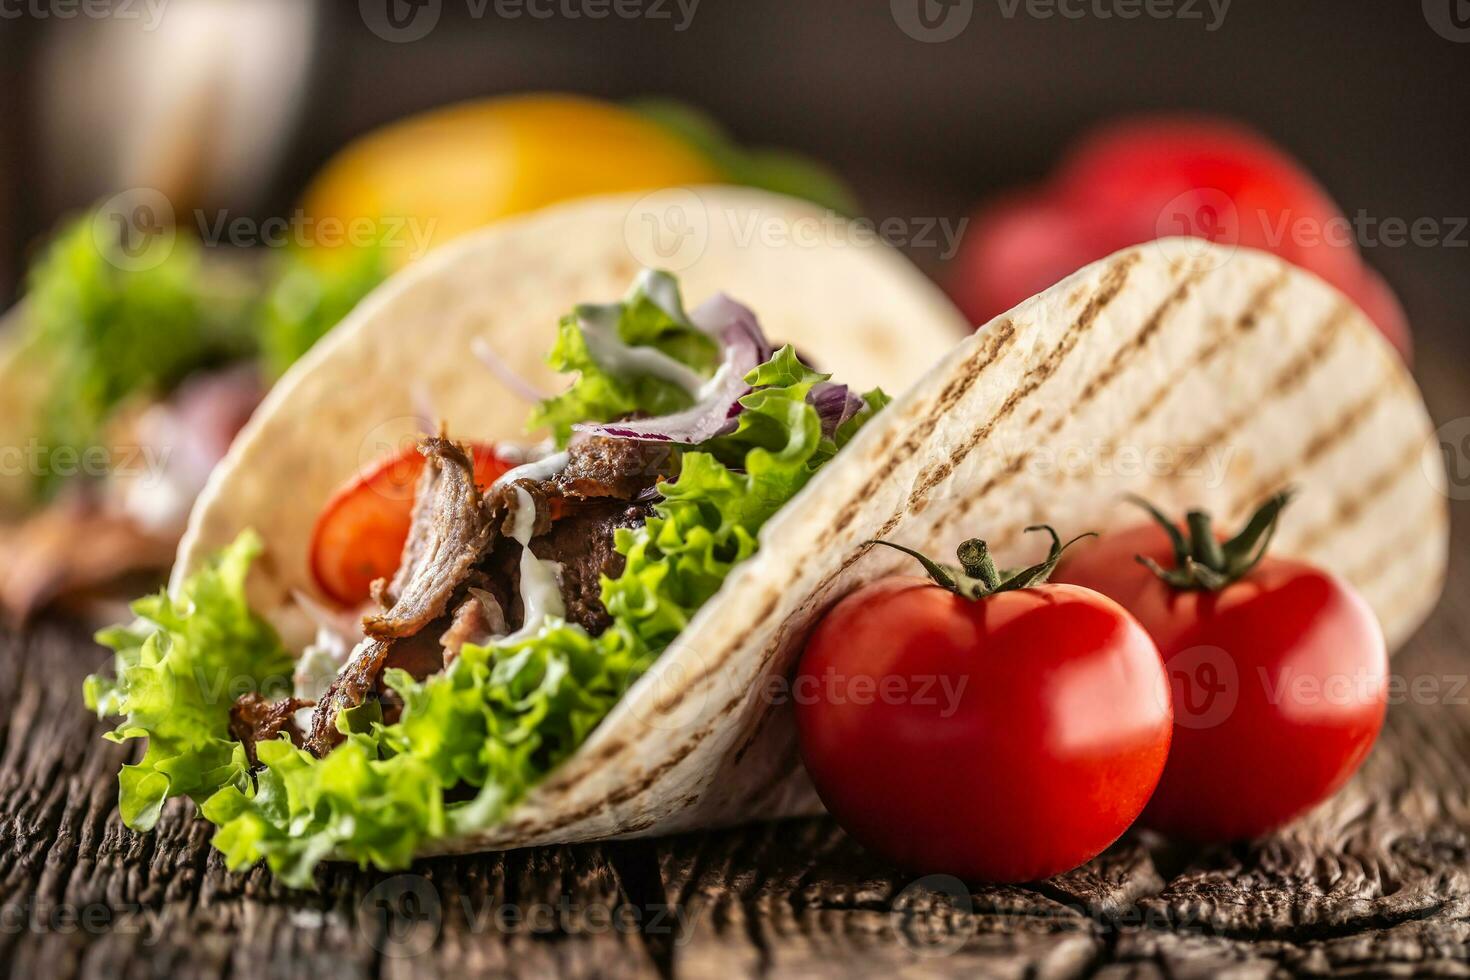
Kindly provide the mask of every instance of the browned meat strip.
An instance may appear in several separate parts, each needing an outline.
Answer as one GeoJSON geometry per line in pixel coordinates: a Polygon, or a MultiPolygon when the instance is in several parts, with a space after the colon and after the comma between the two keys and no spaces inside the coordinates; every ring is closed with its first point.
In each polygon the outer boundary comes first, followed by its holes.
{"type": "Polygon", "coordinates": [[[392,642],[383,640],[367,639],[356,647],[347,663],[317,704],[312,716],[311,730],[305,747],[320,758],[342,741],[344,737],[336,728],[336,718],[340,712],[360,705],[372,693],[376,691],[379,678],[392,642]]]}
{"type": "Polygon", "coordinates": [[[558,495],[574,499],[609,498],[632,500],[645,490],[655,485],[659,478],[672,476],[677,467],[675,449],[668,445],[602,437],[592,437],[571,447],[567,466],[549,481],[558,495]]]}
{"type": "MultiPolygon", "coordinates": [[[[569,502],[608,499],[632,501],[657,484],[659,479],[673,476],[678,469],[674,448],[665,445],[594,436],[570,447],[566,467],[546,480],[519,480],[496,488],[490,499],[492,508],[512,516],[516,505],[515,487],[527,490],[537,507],[536,535],[545,533],[550,524],[560,519],[569,502]]],[[[511,517],[507,516],[503,530],[508,533],[511,517]]]]}
{"type": "Polygon", "coordinates": [[[356,648],[348,662],[316,705],[305,747],[315,755],[323,756],[345,738],[337,728],[337,718],[341,711],[356,707],[371,699],[379,700],[382,705],[384,722],[391,723],[397,720],[401,707],[397,695],[382,682],[383,672],[390,668],[401,668],[417,679],[422,679],[443,669],[443,652],[437,638],[450,625],[446,617],[414,636],[389,640],[367,639],[356,648]]]}
{"type": "Polygon", "coordinates": [[[294,720],[294,712],[311,706],[312,702],[293,698],[282,699],[273,704],[260,694],[252,692],[242,695],[230,709],[230,732],[233,738],[244,744],[251,767],[257,766],[256,744],[261,741],[275,739],[283,732],[289,733],[293,745],[302,746],[302,735],[294,720]]]}
{"type": "Polygon", "coordinates": [[[627,560],[614,547],[616,529],[641,527],[652,513],[652,505],[610,500],[589,502],[574,507],[542,537],[532,540],[532,553],[541,559],[560,563],[560,580],[568,621],[578,623],[595,636],[610,626],[611,619],[601,601],[601,580],[603,576],[615,578],[622,573],[627,560]]]}
{"type": "Polygon", "coordinates": [[[388,589],[374,589],[379,599],[392,598],[392,608],[364,619],[364,630],[369,636],[384,640],[414,635],[432,621],[444,615],[452,597],[493,538],[492,520],[484,499],[476,487],[472,462],[464,448],[442,437],[430,437],[420,447],[428,462],[419,486],[413,522],[402,565],[388,589]]]}

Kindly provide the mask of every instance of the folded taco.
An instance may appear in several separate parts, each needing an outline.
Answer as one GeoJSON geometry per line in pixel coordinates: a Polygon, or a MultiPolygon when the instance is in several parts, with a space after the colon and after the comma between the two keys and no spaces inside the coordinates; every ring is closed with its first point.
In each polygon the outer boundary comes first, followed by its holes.
{"type": "Polygon", "coordinates": [[[1446,557],[1444,498],[1425,476],[1438,466],[1425,409],[1402,365],[1358,311],[1318,280],[1263,254],[1174,242],[1138,246],[1087,268],[957,343],[954,312],[890,251],[742,231],[803,217],[788,201],[752,193],[700,191],[700,254],[675,275],[639,266],[661,225],[639,221],[640,202],[618,197],[557,209],[475,237],[390,281],[286,378],[243,433],[194,510],[171,593],[138,603],[139,622],[101,636],[116,652],[116,679],[89,679],[89,704],[123,720],[113,738],[147,737],[148,752],[120,775],[122,814],[131,827],[151,827],[167,797],[190,796],[218,828],[214,840],[234,868],[262,859],[295,884],[326,858],[397,868],[419,855],[667,832],[815,811],[817,804],[799,769],[782,684],[811,620],[839,595],[896,565],[876,536],[937,552],[982,529],[1006,558],[1029,558],[1021,531],[1043,517],[1067,526],[1104,528],[1131,518],[1117,499],[1128,490],[1237,515],[1283,481],[1300,486],[1302,504],[1279,532],[1284,548],[1343,567],[1377,610],[1391,639],[1402,639],[1434,601],[1446,557]],[[509,442],[527,412],[522,388],[553,389],[533,362],[544,353],[572,382],[528,409],[543,442],[509,442]],[[411,501],[385,496],[380,444],[416,481],[411,501]],[[382,567],[378,517],[404,522],[394,567],[382,567]],[[907,387],[891,405],[873,381],[907,387]],[[414,420],[414,405],[428,400],[434,425],[414,420]],[[1399,542],[1404,520],[1421,532],[1399,542]]]}

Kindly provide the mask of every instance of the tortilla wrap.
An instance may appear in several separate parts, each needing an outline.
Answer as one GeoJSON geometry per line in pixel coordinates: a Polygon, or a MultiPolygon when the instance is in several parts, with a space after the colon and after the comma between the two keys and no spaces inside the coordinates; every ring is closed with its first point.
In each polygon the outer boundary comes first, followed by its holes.
{"type": "MultiPolygon", "coordinates": [[[[1396,647],[1423,618],[1439,594],[1447,558],[1447,504],[1434,429],[1407,369],[1362,313],[1320,280],[1267,254],[1179,239],[1137,246],[1087,267],[964,339],[857,436],[762,532],[758,554],[737,567],[680,637],[576,752],[490,831],[430,845],[423,853],[450,853],[677,831],[819,811],[799,763],[784,685],[814,618],[851,588],[912,564],[869,540],[881,537],[941,556],[969,536],[985,536],[1004,565],[1034,560],[1044,545],[1022,529],[1044,520],[1066,534],[1138,523],[1142,512],[1119,502],[1125,492],[1143,493],[1170,511],[1201,505],[1231,523],[1285,483],[1302,491],[1284,518],[1273,549],[1338,569],[1365,595],[1396,647]]],[[[484,234],[412,270],[376,295],[277,389],[221,467],[194,515],[179,567],[184,574],[247,525],[267,537],[264,596],[308,587],[302,552],[314,511],[333,484],[351,472],[363,434],[409,408],[404,375],[428,381],[454,432],[476,437],[508,433],[521,411],[464,354],[470,336],[483,335],[528,374],[545,348],[554,316],[578,300],[615,296],[634,269],[621,229],[627,198],[563,208],[484,234]]],[[[686,297],[694,303],[720,288],[755,308],[773,338],[794,339],[848,378],[863,382],[905,375],[917,349],[941,342],[955,318],[905,264],[887,252],[742,250],[713,234],[701,263],[682,271],[686,297]],[[854,359],[861,334],[888,338],[873,362],[854,359]]],[[[700,193],[709,200],[794,214],[797,205],[725,191],[700,193]]]]}

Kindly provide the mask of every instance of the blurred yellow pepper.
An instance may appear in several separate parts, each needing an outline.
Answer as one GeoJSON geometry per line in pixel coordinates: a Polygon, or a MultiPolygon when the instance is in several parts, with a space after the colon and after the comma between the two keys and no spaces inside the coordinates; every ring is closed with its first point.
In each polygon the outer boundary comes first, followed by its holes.
{"type": "Polygon", "coordinates": [[[335,156],[310,185],[302,202],[307,232],[321,248],[310,251],[330,256],[340,244],[364,245],[363,236],[385,237],[384,258],[391,267],[401,267],[426,249],[502,218],[576,197],[720,181],[726,176],[705,154],[640,113],[609,103],[566,95],[534,94],[467,102],[415,116],[364,136],[335,156]]]}

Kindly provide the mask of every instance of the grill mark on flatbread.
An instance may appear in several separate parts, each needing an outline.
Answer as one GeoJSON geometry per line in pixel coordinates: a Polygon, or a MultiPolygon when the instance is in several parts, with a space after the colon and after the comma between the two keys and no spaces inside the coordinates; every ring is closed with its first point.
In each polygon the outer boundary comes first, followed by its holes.
{"type": "MultiPolygon", "coordinates": [[[[1289,273],[1283,268],[1254,293],[1243,312],[1237,316],[1231,328],[1217,331],[1178,372],[1176,379],[1200,370],[1242,336],[1254,331],[1259,324],[1263,310],[1271,303],[1275,296],[1289,282],[1289,273]]],[[[1149,420],[1178,386],[1178,380],[1171,380],[1156,388],[1130,419],[1128,429],[1140,426],[1149,420]]]]}
{"type": "MultiPolygon", "coordinates": [[[[1139,355],[1166,321],[1167,314],[1180,304],[1203,275],[1204,271],[1196,270],[1179,282],[1154,311],[1137,334],[1116,351],[1106,367],[1089,381],[1067,411],[1058,413],[1047,426],[1043,439],[1055,435],[1067,421],[1090,402],[1125,369],[1130,361],[1139,355]]],[[[1058,369],[1078,343],[1085,322],[1090,324],[1102,307],[1087,310],[1049,357],[1022,388],[1012,393],[998,413],[936,467],[946,475],[962,462],[991,432],[1020,400],[1028,397],[1058,369]]],[[[1011,460],[1003,470],[991,476],[979,490],[966,496],[959,506],[946,517],[942,526],[949,526],[962,519],[989,494],[1018,475],[1033,456],[1035,450],[1027,449],[1011,460]]],[[[910,496],[911,507],[918,494],[910,496]]],[[[931,484],[918,489],[925,491],[931,488],[931,484]]],[[[1032,417],[1040,417],[1039,409],[1032,417]]]]}
{"type": "MultiPolygon", "coordinates": [[[[1116,445],[1127,432],[1146,423],[1180,385],[1180,379],[1203,368],[1242,336],[1251,332],[1258,326],[1262,311],[1289,281],[1289,273],[1282,270],[1256,290],[1242,312],[1238,314],[1229,329],[1218,323],[1205,343],[1174,374],[1173,378],[1157,387],[1135,411],[1128,424],[1103,444],[1102,459],[1110,458],[1116,445]]],[[[1012,531],[994,543],[997,548],[1003,548],[1007,544],[1014,544],[1020,535],[1020,531],[1012,531]]],[[[1029,419],[1028,426],[1033,425],[1042,413],[1038,408],[1029,419]]],[[[1078,479],[1080,474],[1064,472],[1063,479],[1078,479]]],[[[1198,275],[1185,284],[1191,286],[1198,275]]]]}
{"type": "Polygon", "coordinates": [[[1354,308],[1345,300],[1341,300],[1315,328],[1307,346],[1275,375],[1265,392],[1246,407],[1205,435],[1199,444],[1185,454],[1175,472],[1181,472],[1195,466],[1204,455],[1228,439],[1232,433],[1246,424],[1270,401],[1282,397],[1301,385],[1327,356],[1337,340],[1344,332],[1338,329],[1354,308]]]}
{"type": "Polygon", "coordinates": [[[1238,504],[1233,512],[1242,512],[1284,485],[1290,480],[1292,473],[1310,466],[1338,444],[1354,435],[1395,386],[1393,376],[1383,379],[1359,399],[1332,420],[1310,439],[1299,456],[1293,459],[1290,465],[1257,482],[1238,504]]]}
{"type": "Polygon", "coordinates": [[[1204,276],[1207,270],[1199,269],[1185,277],[1154,311],[1145,324],[1128,342],[1116,350],[1106,366],[1089,381],[1066,415],[1059,415],[1048,429],[1049,434],[1055,434],[1066,419],[1093,400],[1097,394],[1114,381],[1136,356],[1137,357],[1159,331],[1172,311],[1187,299],[1192,290],[1204,276]]]}
{"type": "MultiPolygon", "coordinates": [[[[961,365],[932,408],[919,425],[920,432],[910,436],[901,447],[889,453],[886,439],[879,455],[886,456],[886,461],[864,486],[861,492],[851,498],[838,512],[824,537],[823,544],[828,544],[845,531],[863,504],[900,463],[912,455],[937,424],[990,366],[996,362],[1015,335],[1015,326],[1013,320],[1007,319],[986,331],[984,343],[961,365]]],[[[897,430],[887,434],[890,440],[897,430]]]]}
{"type": "Polygon", "coordinates": [[[1414,466],[1422,451],[1421,445],[1411,444],[1391,465],[1381,469],[1359,489],[1339,496],[1331,518],[1305,532],[1296,543],[1294,550],[1311,552],[1339,533],[1346,533],[1368,508],[1397,485],[1405,477],[1418,472],[1414,466]]]}
{"type": "Polygon", "coordinates": [[[1413,531],[1392,540],[1362,563],[1345,573],[1350,582],[1361,588],[1376,581],[1397,564],[1395,560],[1404,550],[1402,542],[1406,540],[1416,541],[1428,537],[1438,537],[1442,532],[1447,516],[1444,507],[1437,506],[1426,512],[1425,517],[1415,525],[1413,531]]]}
{"type": "MultiPolygon", "coordinates": [[[[1075,348],[1081,338],[1123,288],[1133,263],[1118,262],[1104,277],[1102,286],[1042,363],[1030,371],[1024,384],[1010,393],[995,414],[943,459],[921,473],[909,495],[906,508],[911,510],[928,497],[929,491],[946,478],[967,458],[969,454],[1057,371],[1075,348]]],[[[967,497],[960,510],[961,515],[986,491],[967,497]]],[[[1011,466],[1016,470],[1029,456],[1028,452],[1011,466]]],[[[1174,290],[1166,301],[1165,306],[1178,295],[1182,285],[1174,290]]]]}
{"type": "MultiPolygon", "coordinates": [[[[536,831],[556,830],[588,818],[607,806],[621,805],[646,790],[691,754],[709,736],[719,729],[724,718],[742,704],[750,694],[749,690],[739,690],[720,707],[704,726],[689,736],[672,755],[631,784],[626,784],[597,801],[570,814],[556,817],[550,822],[536,826],[536,831]]],[[[665,708],[672,708],[682,702],[686,694],[721,667],[736,647],[729,647],[721,656],[718,663],[711,665],[683,687],[665,708]]],[[[774,640],[766,644],[762,652],[762,663],[768,663],[781,644],[774,640]]],[[[569,778],[575,781],[575,771],[568,765],[564,779],[569,778]]],[[[780,597],[778,593],[772,593],[773,599],[780,597]]]]}
{"type": "MultiPolygon", "coordinates": [[[[1178,387],[1182,379],[1205,367],[1241,337],[1253,331],[1259,324],[1262,312],[1289,281],[1289,272],[1284,269],[1256,289],[1242,312],[1238,314],[1228,328],[1219,323],[1206,342],[1182,365],[1173,378],[1156,388],[1136,411],[1122,431],[1105,441],[1104,459],[1111,455],[1112,449],[1126,432],[1146,423],[1178,387]]],[[[1016,545],[1025,534],[1020,528],[1013,528],[992,539],[991,545],[994,552],[1001,553],[1016,545]]],[[[1028,425],[1034,424],[1042,411],[1038,409],[1032,414],[1028,425]]],[[[1065,473],[1064,478],[1077,478],[1077,474],[1065,473]]]]}
{"type": "MultiPolygon", "coordinates": [[[[1263,403],[1273,397],[1280,397],[1304,382],[1329,352],[1343,318],[1352,308],[1340,303],[1319,325],[1307,347],[1277,374],[1266,397],[1253,402],[1251,406],[1208,435],[1185,456],[1174,472],[1183,472],[1197,463],[1208,449],[1220,444],[1232,430],[1247,423],[1263,403]]],[[[1389,374],[1365,396],[1352,405],[1310,440],[1300,456],[1294,459],[1290,467],[1257,484],[1231,511],[1239,513],[1283,484],[1293,471],[1313,463],[1340,441],[1353,435],[1377,406],[1400,382],[1395,371],[1389,374]]],[[[1288,280],[1283,273],[1263,287],[1237,321],[1237,331],[1253,329],[1261,306],[1288,280]]],[[[996,551],[1003,551],[1021,537],[1017,532],[1007,532],[992,543],[996,551]]],[[[967,500],[977,499],[993,488],[998,479],[993,477],[991,483],[967,500]]],[[[1195,363],[1206,362],[1214,353],[1209,344],[1195,363]]],[[[1013,463],[1001,476],[1008,477],[1024,463],[1013,463]]]]}

